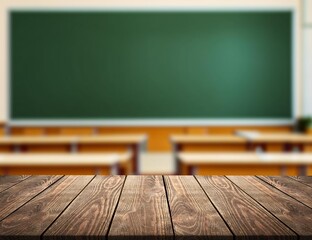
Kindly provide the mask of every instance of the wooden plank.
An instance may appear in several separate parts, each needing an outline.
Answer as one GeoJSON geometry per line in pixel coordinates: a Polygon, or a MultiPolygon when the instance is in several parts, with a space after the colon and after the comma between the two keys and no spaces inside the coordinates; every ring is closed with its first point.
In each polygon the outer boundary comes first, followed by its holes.
{"type": "Polygon", "coordinates": [[[175,239],[205,239],[209,236],[213,236],[213,239],[223,239],[221,240],[234,239],[232,234],[204,192],[201,187],[193,176],[164,176],[168,194],[168,198],[175,235],[175,239]]]}
{"type": "Polygon", "coordinates": [[[0,176],[0,192],[1,192],[13,186],[30,177],[29,175],[22,175],[20,176],[0,176]]]}
{"type": "Polygon", "coordinates": [[[17,209],[30,200],[38,194],[43,191],[62,177],[63,176],[32,176],[24,181],[0,193],[0,220],[4,218],[17,209]]]}
{"type": "Polygon", "coordinates": [[[277,188],[281,191],[287,194],[301,202],[312,208],[312,188],[293,179],[288,177],[276,177],[264,176],[260,176],[259,178],[277,188]]]}
{"type": "Polygon", "coordinates": [[[0,239],[6,239],[8,235],[13,239],[40,239],[41,235],[81,191],[91,180],[94,176],[65,176],[65,177],[49,188],[44,193],[40,194],[6,218],[0,222],[0,239]]]}
{"type": "Polygon", "coordinates": [[[292,178],[300,182],[310,186],[312,187],[312,177],[310,176],[296,176],[292,177],[292,178]]]}
{"type": "Polygon", "coordinates": [[[163,180],[161,176],[128,176],[125,183],[121,196],[108,236],[109,239],[128,239],[132,237],[136,239],[138,238],[143,239],[173,239],[173,232],[163,180]]]}
{"type": "Polygon", "coordinates": [[[234,234],[236,239],[280,239],[297,239],[296,235],[260,205],[233,183],[224,177],[220,176],[196,176],[196,177],[207,194],[234,234]]]}
{"type": "Polygon", "coordinates": [[[307,240],[312,239],[312,228],[311,224],[312,216],[312,209],[306,206],[285,194],[281,193],[280,191],[268,184],[255,177],[248,176],[244,177],[238,177],[230,176],[229,179],[242,189],[250,196],[258,202],[279,219],[294,231],[298,234],[301,240],[307,240]]]}
{"type": "Polygon", "coordinates": [[[107,234],[112,217],[119,198],[125,177],[123,176],[111,176],[107,177],[97,176],[83,191],[45,233],[42,239],[72,239],[77,238],[80,236],[85,236],[89,238],[104,238],[107,234]]]}

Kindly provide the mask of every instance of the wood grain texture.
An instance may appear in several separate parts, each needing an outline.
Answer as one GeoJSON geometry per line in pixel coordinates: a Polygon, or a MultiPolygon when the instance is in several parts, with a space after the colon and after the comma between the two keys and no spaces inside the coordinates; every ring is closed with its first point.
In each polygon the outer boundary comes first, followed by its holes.
{"type": "Polygon", "coordinates": [[[312,187],[312,177],[304,176],[296,176],[292,177],[292,178],[300,182],[310,186],[312,187]]]}
{"type": "Polygon", "coordinates": [[[81,235],[88,239],[95,239],[104,238],[107,234],[109,226],[113,216],[114,210],[117,204],[125,178],[124,176],[111,176],[107,177],[97,176],[93,180],[63,213],[44,234],[43,239],[68,239],[79,238],[81,235]]]}
{"type": "Polygon", "coordinates": [[[0,222],[0,239],[40,239],[40,236],[68,205],[91,180],[94,176],[66,176],[49,188],[46,191],[39,195],[12,214],[0,222]]]}
{"type": "MultiPolygon", "coordinates": [[[[280,240],[298,239],[303,240],[312,240],[312,208],[307,205],[312,187],[308,184],[311,180],[307,178],[274,177],[202,176],[104,176],[31,176],[0,192],[0,212],[3,216],[0,220],[0,239],[28,240],[39,239],[44,240],[71,239],[191,239],[280,240]]],[[[8,178],[5,182],[15,181],[8,178]]]]}
{"type": "Polygon", "coordinates": [[[125,183],[115,215],[108,236],[109,239],[173,239],[173,232],[163,180],[161,176],[128,176],[125,183]]]}
{"type": "Polygon", "coordinates": [[[199,182],[223,218],[231,229],[235,236],[235,239],[262,239],[260,240],[269,239],[297,239],[296,235],[288,228],[275,218],[260,205],[234,184],[224,177],[218,176],[212,176],[208,177],[200,176],[196,176],[199,182]]]}
{"type": "Polygon", "coordinates": [[[30,200],[38,194],[47,188],[61,178],[63,176],[32,176],[23,181],[16,185],[0,193],[0,220],[4,218],[17,209],[30,200]]]}
{"type": "Polygon", "coordinates": [[[311,208],[312,208],[312,188],[293,179],[288,177],[276,177],[264,176],[260,176],[259,178],[277,188],[281,191],[285,193],[303,203],[311,208]]]}
{"type": "Polygon", "coordinates": [[[295,200],[287,195],[280,192],[280,191],[268,184],[255,177],[248,176],[244,177],[240,177],[230,176],[228,178],[243,190],[250,196],[266,208],[266,209],[298,234],[301,240],[308,240],[312,239],[312,209],[295,200]]]}
{"type": "Polygon", "coordinates": [[[168,198],[175,235],[175,239],[207,239],[207,236],[210,236],[209,239],[223,239],[221,240],[234,239],[232,234],[210,201],[201,187],[193,176],[164,176],[168,194],[168,198]]]}
{"type": "Polygon", "coordinates": [[[1,192],[13,186],[30,177],[29,175],[21,175],[19,176],[0,176],[0,192],[1,192]]]}

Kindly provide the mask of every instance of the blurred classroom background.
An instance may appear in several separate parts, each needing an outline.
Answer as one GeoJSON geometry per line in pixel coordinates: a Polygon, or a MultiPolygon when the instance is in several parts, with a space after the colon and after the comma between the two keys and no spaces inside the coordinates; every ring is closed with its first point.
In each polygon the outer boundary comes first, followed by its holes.
{"type": "Polygon", "coordinates": [[[312,0],[262,0],[154,1],[131,0],[105,1],[1,0],[0,5],[0,175],[25,174],[185,174],[220,175],[312,175],[312,0]]]}

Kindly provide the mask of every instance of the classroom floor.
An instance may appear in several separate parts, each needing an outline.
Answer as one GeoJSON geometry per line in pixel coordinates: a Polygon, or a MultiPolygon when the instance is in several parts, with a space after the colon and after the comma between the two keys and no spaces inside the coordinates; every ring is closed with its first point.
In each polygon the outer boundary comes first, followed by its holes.
{"type": "Polygon", "coordinates": [[[141,170],[141,174],[173,174],[174,172],[174,162],[172,153],[168,153],[164,152],[157,153],[153,152],[155,153],[143,153],[141,157],[141,161],[140,166],[141,170]]]}

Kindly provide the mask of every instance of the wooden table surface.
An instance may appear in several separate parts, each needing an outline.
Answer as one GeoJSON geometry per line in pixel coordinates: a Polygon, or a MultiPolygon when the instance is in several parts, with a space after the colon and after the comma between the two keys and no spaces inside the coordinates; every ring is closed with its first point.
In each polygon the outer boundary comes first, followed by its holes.
{"type": "Polygon", "coordinates": [[[138,144],[147,140],[147,136],[142,134],[126,134],[122,135],[118,134],[110,135],[103,135],[81,136],[0,136],[0,144],[58,144],[67,144],[78,143],[76,144],[84,143],[84,144],[88,143],[115,144],[138,144]]]}
{"type": "Polygon", "coordinates": [[[0,154],[0,167],[9,166],[21,166],[25,167],[36,166],[61,166],[59,167],[66,166],[106,166],[104,165],[110,166],[116,164],[120,161],[121,157],[116,153],[79,153],[81,154],[59,153],[46,154],[38,153],[30,153],[22,154],[0,154]]]}
{"type": "Polygon", "coordinates": [[[301,177],[293,178],[287,177],[221,176],[46,176],[8,176],[0,178],[0,239],[94,239],[98,238],[119,239],[137,239],[199,239],[207,237],[213,239],[312,239],[312,177],[301,177]]]}
{"type": "Polygon", "coordinates": [[[197,153],[187,152],[182,152],[178,154],[179,160],[187,164],[239,164],[237,165],[246,164],[254,164],[258,165],[261,164],[265,165],[276,164],[295,165],[302,164],[312,165],[312,153],[299,153],[295,152],[291,153],[268,153],[246,152],[242,153],[232,152],[213,152],[203,153],[195,152],[197,153]]]}
{"type": "Polygon", "coordinates": [[[237,136],[239,136],[246,139],[247,141],[251,141],[256,143],[260,142],[273,143],[287,142],[292,143],[312,143],[312,135],[300,133],[265,133],[257,132],[241,131],[237,131],[237,136]]]}
{"type": "Polygon", "coordinates": [[[271,175],[294,176],[298,175],[302,176],[311,175],[312,171],[312,153],[299,153],[295,152],[291,153],[270,153],[246,152],[242,153],[234,152],[198,152],[194,153],[190,152],[178,152],[179,166],[179,174],[186,175],[194,174],[201,175],[225,175],[229,174],[234,175],[271,175]]]}

